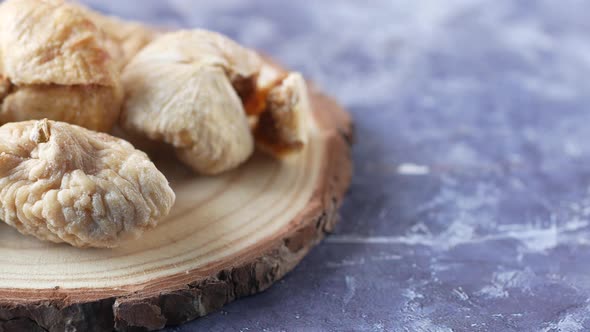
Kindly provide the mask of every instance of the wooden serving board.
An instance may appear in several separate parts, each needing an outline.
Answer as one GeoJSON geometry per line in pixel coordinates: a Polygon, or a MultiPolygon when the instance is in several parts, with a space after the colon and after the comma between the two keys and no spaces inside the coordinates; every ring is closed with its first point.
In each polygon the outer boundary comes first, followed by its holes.
{"type": "Polygon", "coordinates": [[[169,217],[151,232],[116,249],[78,249],[65,245],[54,245],[21,235],[4,224],[0,225],[0,331],[65,331],[153,330],[191,320],[216,310],[237,298],[262,291],[290,271],[317,242],[333,227],[339,205],[349,184],[351,175],[350,144],[352,132],[350,117],[332,100],[310,87],[311,111],[310,142],[302,153],[282,163],[258,154],[239,170],[217,177],[197,177],[172,160],[158,164],[170,181],[177,195],[177,201],[169,217]]]}

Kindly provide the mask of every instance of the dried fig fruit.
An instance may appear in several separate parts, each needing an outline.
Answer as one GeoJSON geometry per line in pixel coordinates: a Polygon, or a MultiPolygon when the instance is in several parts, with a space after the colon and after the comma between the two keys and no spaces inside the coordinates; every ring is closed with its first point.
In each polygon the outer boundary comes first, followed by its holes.
{"type": "Polygon", "coordinates": [[[103,133],[94,132],[78,126],[60,122],[45,120],[10,123],[0,127],[0,219],[12,226],[22,233],[53,242],[65,242],[77,247],[115,247],[125,239],[138,237],[143,231],[155,227],[159,219],[167,215],[175,200],[175,196],[166,179],[156,168],[146,155],[125,141],[103,133]]]}
{"type": "Polygon", "coordinates": [[[201,30],[183,31],[163,35],[140,51],[125,68],[122,78],[128,94],[121,118],[123,128],[172,145],[175,149],[179,158],[198,172],[206,174],[216,174],[233,168],[245,161],[252,154],[254,145],[247,118],[240,97],[233,84],[240,86],[243,92],[255,84],[255,78],[261,64],[257,55],[219,34],[201,30]]]}
{"type": "Polygon", "coordinates": [[[289,152],[300,150],[305,145],[306,135],[304,115],[307,105],[307,90],[304,81],[299,74],[285,72],[264,62],[258,54],[239,45],[225,36],[204,29],[164,34],[141,50],[123,71],[122,79],[128,95],[121,118],[122,128],[144,135],[153,140],[163,141],[175,147],[179,157],[196,171],[207,174],[215,174],[234,168],[247,159],[253,151],[252,134],[247,127],[253,127],[256,141],[261,148],[275,156],[280,157],[289,152]]]}
{"type": "Polygon", "coordinates": [[[123,20],[119,18],[102,14],[81,5],[77,5],[97,27],[103,31],[104,35],[104,46],[116,63],[118,68],[122,69],[136,54],[159,34],[156,30],[137,22],[123,20]]]}
{"type": "Polygon", "coordinates": [[[290,73],[288,76],[270,89],[266,96],[265,108],[260,114],[258,119],[254,127],[254,133],[257,145],[261,149],[275,156],[281,157],[286,154],[301,150],[307,142],[306,110],[310,108],[305,81],[301,75],[297,73],[290,73]]]}
{"type": "Polygon", "coordinates": [[[109,131],[118,118],[123,96],[123,92],[116,63],[112,60],[104,46],[102,34],[79,8],[59,0],[6,0],[0,7],[0,123],[43,118],[65,121],[100,131],[109,131]]]}

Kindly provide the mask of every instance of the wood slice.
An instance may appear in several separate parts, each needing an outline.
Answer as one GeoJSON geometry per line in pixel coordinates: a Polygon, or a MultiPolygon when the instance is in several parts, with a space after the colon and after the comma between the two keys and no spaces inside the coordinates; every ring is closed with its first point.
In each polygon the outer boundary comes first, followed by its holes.
{"type": "Polygon", "coordinates": [[[116,249],[78,249],[65,245],[48,244],[22,235],[2,224],[0,230],[0,331],[65,331],[154,330],[188,321],[216,310],[237,298],[262,291],[290,271],[303,257],[334,225],[338,207],[349,184],[351,175],[350,145],[352,131],[350,117],[334,102],[311,87],[310,142],[303,152],[282,163],[258,154],[239,170],[217,177],[198,177],[172,160],[159,166],[170,180],[177,195],[177,201],[170,216],[151,232],[116,249]]]}

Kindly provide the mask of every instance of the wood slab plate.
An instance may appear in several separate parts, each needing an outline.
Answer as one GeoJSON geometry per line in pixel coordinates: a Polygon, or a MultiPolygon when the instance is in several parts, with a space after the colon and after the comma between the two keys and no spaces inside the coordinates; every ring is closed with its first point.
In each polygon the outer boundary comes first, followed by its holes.
{"type": "Polygon", "coordinates": [[[350,146],[352,131],[350,117],[332,100],[310,87],[310,142],[302,153],[280,163],[258,154],[239,170],[217,177],[197,177],[173,161],[158,165],[168,177],[177,195],[177,201],[170,216],[153,231],[116,249],[78,249],[65,245],[54,245],[21,235],[4,224],[0,225],[0,331],[82,331],[153,330],[189,321],[218,309],[237,298],[262,291],[290,271],[335,223],[338,208],[350,181],[351,173],[350,146]]]}

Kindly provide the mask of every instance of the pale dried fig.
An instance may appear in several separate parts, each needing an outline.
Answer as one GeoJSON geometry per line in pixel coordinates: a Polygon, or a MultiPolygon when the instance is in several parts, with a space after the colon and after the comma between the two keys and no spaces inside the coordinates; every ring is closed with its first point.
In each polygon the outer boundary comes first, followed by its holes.
{"type": "Polygon", "coordinates": [[[138,22],[122,20],[116,17],[105,15],[78,4],[77,6],[85,13],[96,26],[104,32],[104,45],[106,49],[117,64],[118,68],[121,69],[144,47],[160,34],[157,31],[138,22]]]}
{"type": "Polygon", "coordinates": [[[146,135],[149,139],[164,141],[174,146],[180,159],[200,173],[213,174],[232,169],[247,159],[252,152],[253,146],[248,127],[252,127],[258,144],[263,150],[277,157],[301,149],[306,142],[305,109],[308,105],[306,84],[299,74],[285,72],[265,62],[256,52],[246,49],[223,35],[203,30],[191,30],[162,35],[139,52],[123,72],[123,83],[128,94],[121,118],[121,125],[128,130],[146,135]]]}
{"type": "Polygon", "coordinates": [[[128,95],[122,114],[121,121],[123,127],[134,132],[142,133],[151,139],[163,141],[174,146],[180,159],[200,173],[215,174],[231,169],[245,161],[253,152],[253,139],[242,103],[234,85],[245,91],[255,84],[255,78],[261,64],[257,55],[219,34],[201,30],[171,33],[161,36],[138,53],[127,66],[123,73],[123,82],[128,95]]]}
{"type": "Polygon", "coordinates": [[[40,239],[55,242],[65,242],[77,247],[115,247],[123,240],[139,236],[143,231],[154,227],[160,218],[167,215],[175,199],[174,193],[169,186],[167,181],[145,154],[123,140],[62,122],[40,120],[10,123],[0,127],[0,218],[24,234],[32,235],[40,239]]]}
{"type": "Polygon", "coordinates": [[[0,4],[0,123],[32,119],[48,118],[77,124],[94,130],[109,131],[118,118],[123,96],[123,92],[116,63],[111,58],[105,48],[101,32],[96,27],[79,8],[59,0],[8,0],[0,4]]]}
{"type": "Polygon", "coordinates": [[[270,89],[266,96],[266,101],[264,109],[259,115],[258,119],[254,127],[254,134],[258,147],[266,152],[279,157],[289,153],[301,150],[307,142],[307,132],[306,113],[310,106],[307,93],[307,88],[303,77],[297,73],[290,73],[288,76],[270,89]]]}

